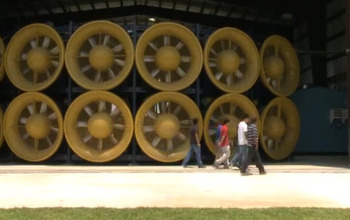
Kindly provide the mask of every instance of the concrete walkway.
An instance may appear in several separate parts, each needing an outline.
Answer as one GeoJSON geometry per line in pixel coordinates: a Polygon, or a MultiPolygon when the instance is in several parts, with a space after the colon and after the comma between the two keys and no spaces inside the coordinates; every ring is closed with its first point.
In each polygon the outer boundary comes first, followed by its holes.
{"type": "Polygon", "coordinates": [[[27,207],[102,207],[125,208],[148,207],[180,207],[245,208],[282,207],[329,207],[350,208],[350,170],[347,166],[320,164],[314,165],[293,163],[295,164],[273,164],[264,166],[269,174],[261,176],[255,167],[251,166],[251,171],[254,175],[241,177],[237,169],[215,169],[211,167],[200,169],[194,166],[187,168],[183,168],[179,166],[45,166],[41,165],[33,166],[20,166],[6,165],[0,166],[0,208],[27,207]]]}

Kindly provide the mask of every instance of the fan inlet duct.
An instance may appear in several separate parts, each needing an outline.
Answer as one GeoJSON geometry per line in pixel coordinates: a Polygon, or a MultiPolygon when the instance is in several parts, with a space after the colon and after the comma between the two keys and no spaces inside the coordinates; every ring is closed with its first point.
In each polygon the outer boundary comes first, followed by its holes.
{"type": "Polygon", "coordinates": [[[155,160],[162,162],[173,162],[181,160],[186,156],[190,146],[190,129],[192,125],[191,118],[198,118],[198,131],[201,138],[203,125],[201,114],[196,104],[188,96],[175,92],[161,92],[153,95],[146,100],[141,106],[136,114],[135,123],[135,133],[136,139],[140,147],[147,155],[155,160]]]}
{"type": "Polygon", "coordinates": [[[271,92],[277,96],[281,96],[285,97],[291,95],[296,89],[299,83],[300,74],[300,70],[299,63],[296,53],[293,47],[290,42],[286,39],[278,35],[274,35],[267,38],[260,49],[260,56],[263,67],[262,66],[260,76],[263,83],[271,92]]]}
{"type": "Polygon", "coordinates": [[[35,162],[42,161],[49,158],[51,156],[56,152],[60,145],[63,137],[63,120],[61,112],[53,100],[41,93],[35,92],[27,92],[15,98],[8,107],[5,113],[4,120],[4,132],[5,138],[9,147],[18,157],[28,161],[35,162]]]}
{"type": "Polygon", "coordinates": [[[5,47],[3,42],[1,38],[0,39],[0,82],[3,78],[5,73],[4,56],[5,52],[5,47]]]}
{"type": "Polygon", "coordinates": [[[67,69],[71,77],[77,84],[86,89],[91,90],[109,90],[119,85],[129,74],[133,65],[134,59],[134,48],[130,37],[125,30],[118,25],[107,21],[94,21],[86,24],[77,29],[68,41],[65,58],[67,69]]]}
{"type": "Polygon", "coordinates": [[[64,62],[64,46],[63,41],[58,33],[50,26],[43,24],[31,24],[19,30],[11,39],[7,47],[5,54],[5,68],[11,82],[18,88],[24,91],[40,91],[50,86],[58,77],[62,69],[64,62]]]}
{"type": "Polygon", "coordinates": [[[201,71],[203,58],[201,45],[195,35],[190,30],[183,26],[172,22],[164,22],[152,26],[143,33],[137,43],[136,50],[136,65],[140,75],[147,83],[158,90],[169,91],[176,91],[181,90],[191,85],[196,79],[201,71]]]}
{"type": "Polygon", "coordinates": [[[91,91],[83,94],[76,98],[71,104],[67,110],[65,117],[64,124],[65,136],[68,143],[71,148],[77,155],[86,160],[92,162],[107,162],[116,158],[124,152],[130,143],[133,133],[133,119],[130,110],[124,101],[120,98],[112,93],[104,91],[91,91]]]}
{"type": "Polygon", "coordinates": [[[272,100],[265,108],[262,113],[261,119],[262,123],[262,132],[259,134],[261,135],[260,142],[264,150],[269,157],[275,160],[281,160],[289,156],[293,151],[297,142],[299,137],[300,127],[300,121],[298,111],[295,105],[292,101],[287,98],[279,97],[272,100]]]}
{"type": "Polygon", "coordinates": [[[260,67],[260,62],[259,53],[252,39],[242,31],[235,28],[221,28],[211,34],[206,43],[204,50],[204,66],[207,74],[214,85],[225,92],[240,93],[244,92],[251,88],[255,83],[259,75],[260,67]]]}
{"type": "Polygon", "coordinates": [[[216,135],[216,129],[219,123],[220,119],[226,119],[230,120],[228,123],[228,128],[230,143],[231,146],[236,145],[237,141],[237,131],[238,123],[243,120],[244,116],[247,115],[251,117],[255,117],[257,120],[257,126],[260,131],[260,125],[259,114],[255,106],[252,101],[244,95],[231,93],[230,94],[226,94],[214,100],[210,105],[205,115],[204,122],[204,138],[207,145],[210,151],[215,155],[216,151],[215,143],[216,135]]]}

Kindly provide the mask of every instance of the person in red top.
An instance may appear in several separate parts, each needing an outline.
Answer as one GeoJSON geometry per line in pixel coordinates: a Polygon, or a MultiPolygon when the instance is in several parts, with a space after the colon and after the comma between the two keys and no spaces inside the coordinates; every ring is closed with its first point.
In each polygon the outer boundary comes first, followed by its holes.
{"type": "Polygon", "coordinates": [[[225,169],[228,169],[229,167],[229,158],[230,154],[229,137],[227,122],[228,124],[229,120],[227,119],[223,119],[223,121],[220,134],[220,140],[219,145],[221,149],[222,154],[220,158],[216,159],[214,163],[214,167],[218,168],[219,166],[219,165],[223,164],[225,169]]]}

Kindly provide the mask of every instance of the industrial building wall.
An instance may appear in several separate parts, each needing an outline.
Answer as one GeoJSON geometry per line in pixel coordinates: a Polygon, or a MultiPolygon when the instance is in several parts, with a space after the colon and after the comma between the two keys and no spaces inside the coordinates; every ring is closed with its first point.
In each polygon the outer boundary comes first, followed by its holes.
{"type": "Polygon", "coordinates": [[[329,2],[326,6],[326,51],[316,50],[311,50],[309,37],[313,27],[308,27],[307,22],[302,23],[295,28],[294,35],[296,51],[299,51],[298,55],[300,63],[301,74],[299,90],[294,93],[291,98],[299,109],[301,127],[299,140],[294,153],[347,153],[348,131],[345,111],[347,111],[346,80],[347,67],[346,46],[346,0],[335,0],[329,2]],[[326,56],[327,64],[327,87],[313,87],[314,83],[312,65],[312,56],[326,56]],[[339,118],[335,120],[331,120],[332,116],[332,109],[341,109],[344,113],[343,118],[339,118]]]}

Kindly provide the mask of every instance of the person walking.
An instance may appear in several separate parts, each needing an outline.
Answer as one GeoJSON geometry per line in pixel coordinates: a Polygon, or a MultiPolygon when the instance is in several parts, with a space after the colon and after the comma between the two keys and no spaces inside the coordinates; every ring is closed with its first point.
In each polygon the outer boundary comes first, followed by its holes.
{"type": "Polygon", "coordinates": [[[217,159],[216,159],[214,163],[214,167],[218,168],[219,166],[219,165],[223,164],[225,169],[228,169],[229,167],[229,158],[230,154],[229,137],[227,122],[228,124],[229,120],[227,119],[223,119],[223,121],[220,134],[220,141],[219,143],[222,155],[221,153],[221,156],[217,159]]]}
{"type": "Polygon", "coordinates": [[[254,117],[253,117],[251,118],[250,118],[247,130],[247,137],[248,145],[247,147],[248,151],[243,153],[242,156],[242,162],[241,169],[240,171],[242,175],[249,175],[251,174],[247,172],[247,169],[252,159],[255,161],[256,166],[259,170],[259,173],[262,175],[266,174],[266,172],[262,163],[260,155],[258,149],[258,140],[259,142],[258,135],[258,130],[256,124],[256,120],[258,120],[254,117]]]}
{"type": "Polygon", "coordinates": [[[195,118],[193,119],[192,120],[192,124],[193,124],[190,130],[190,149],[187,155],[183,161],[182,164],[183,167],[186,168],[189,161],[194,151],[196,159],[198,167],[201,168],[205,168],[205,166],[202,161],[201,158],[201,145],[199,137],[198,128],[197,124],[199,119],[195,118]]]}
{"type": "Polygon", "coordinates": [[[215,156],[215,160],[221,157],[222,154],[220,144],[220,138],[221,130],[223,121],[221,118],[218,122],[216,129],[216,133],[215,146],[216,155],[215,156]]]}
{"type": "Polygon", "coordinates": [[[238,125],[237,133],[238,143],[237,149],[233,158],[231,159],[230,164],[231,166],[235,166],[239,168],[242,164],[242,156],[243,152],[247,150],[247,146],[248,144],[246,136],[248,129],[249,116],[248,115],[244,115],[243,119],[238,125]]]}

